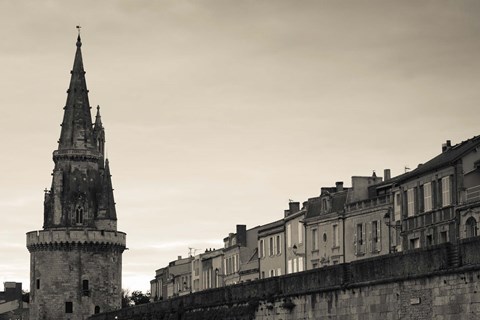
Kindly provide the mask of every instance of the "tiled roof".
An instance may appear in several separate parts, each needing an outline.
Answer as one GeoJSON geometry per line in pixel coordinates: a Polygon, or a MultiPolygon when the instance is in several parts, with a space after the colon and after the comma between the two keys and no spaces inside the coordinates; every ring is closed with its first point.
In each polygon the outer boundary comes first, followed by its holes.
{"type": "Polygon", "coordinates": [[[347,196],[347,188],[345,190],[331,194],[330,199],[331,210],[326,213],[322,213],[321,204],[321,199],[325,196],[312,198],[308,199],[307,208],[307,212],[305,218],[307,219],[320,216],[322,214],[327,214],[342,211],[346,202],[347,196]]]}
{"type": "Polygon", "coordinates": [[[480,146],[480,135],[479,135],[455,145],[450,147],[445,151],[423,164],[419,165],[415,170],[411,171],[393,178],[393,179],[383,183],[401,182],[418,176],[433,170],[448,166],[456,161],[476,147],[480,146]]]}

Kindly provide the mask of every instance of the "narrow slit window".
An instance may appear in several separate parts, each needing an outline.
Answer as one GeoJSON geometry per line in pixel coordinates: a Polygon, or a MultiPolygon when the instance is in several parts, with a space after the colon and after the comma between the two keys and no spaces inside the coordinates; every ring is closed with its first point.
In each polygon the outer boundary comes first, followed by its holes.
{"type": "Polygon", "coordinates": [[[73,313],[73,303],[71,302],[66,302],[65,305],[65,313],[73,313]]]}

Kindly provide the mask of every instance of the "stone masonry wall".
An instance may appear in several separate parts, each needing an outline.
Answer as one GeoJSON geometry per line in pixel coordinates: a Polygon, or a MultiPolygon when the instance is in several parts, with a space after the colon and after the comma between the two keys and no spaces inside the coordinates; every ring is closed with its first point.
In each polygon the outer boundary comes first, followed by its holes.
{"type": "Polygon", "coordinates": [[[176,319],[180,320],[225,319],[291,320],[310,319],[356,319],[360,320],[411,319],[438,319],[442,320],[480,319],[480,253],[480,238],[475,238],[456,245],[446,244],[405,253],[400,253],[278,277],[271,278],[200,292],[185,296],[108,313],[92,316],[90,320],[125,319],[176,319]]]}
{"type": "Polygon", "coordinates": [[[63,250],[59,248],[52,250],[41,250],[31,252],[30,316],[30,320],[46,320],[57,319],[80,320],[85,319],[95,311],[95,306],[99,307],[101,312],[118,309],[121,305],[121,264],[122,252],[97,244],[96,247],[76,246],[70,247],[66,246],[63,250]],[[72,302],[73,313],[66,313],[66,301],[72,302]],[[83,291],[83,280],[88,280],[88,291],[83,291]],[[39,283],[39,289],[37,289],[37,279],[39,283]],[[40,315],[39,310],[44,310],[40,315]]]}

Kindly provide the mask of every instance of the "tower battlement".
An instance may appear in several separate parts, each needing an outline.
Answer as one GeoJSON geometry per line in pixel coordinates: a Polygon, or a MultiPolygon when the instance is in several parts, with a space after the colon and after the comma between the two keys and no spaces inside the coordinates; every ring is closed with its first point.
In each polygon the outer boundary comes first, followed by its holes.
{"type": "Polygon", "coordinates": [[[27,232],[27,248],[31,251],[39,247],[49,245],[65,245],[70,244],[83,245],[87,244],[96,245],[113,245],[125,249],[126,243],[126,234],[123,232],[103,230],[74,230],[67,229],[63,230],[46,230],[27,232]]]}

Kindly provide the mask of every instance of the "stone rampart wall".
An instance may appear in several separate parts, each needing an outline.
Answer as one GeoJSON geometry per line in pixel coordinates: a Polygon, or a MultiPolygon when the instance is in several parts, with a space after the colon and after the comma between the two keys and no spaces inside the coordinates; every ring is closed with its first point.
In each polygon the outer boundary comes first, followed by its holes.
{"type": "Polygon", "coordinates": [[[90,320],[123,319],[183,319],[187,320],[208,319],[250,319],[273,320],[320,319],[324,317],[331,319],[473,319],[480,318],[480,237],[456,245],[446,244],[404,253],[397,253],[386,256],[271,278],[200,292],[180,297],[93,316],[90,320]]]}

